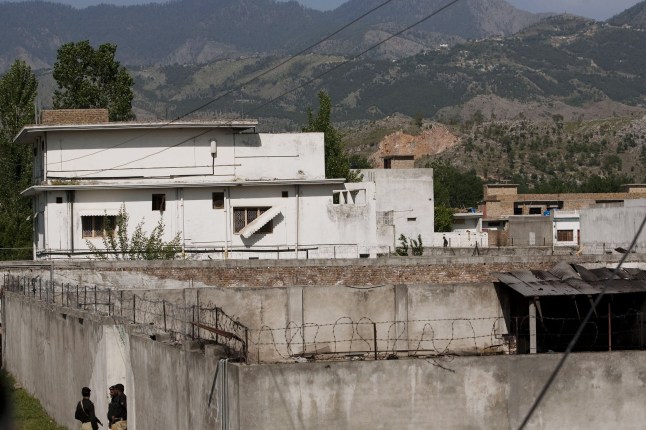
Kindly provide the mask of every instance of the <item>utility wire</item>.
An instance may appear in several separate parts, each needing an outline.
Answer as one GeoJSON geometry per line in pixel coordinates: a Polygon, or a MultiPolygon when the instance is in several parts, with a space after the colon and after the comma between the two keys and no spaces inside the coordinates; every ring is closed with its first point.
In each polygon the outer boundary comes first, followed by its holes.
{"type": "MultiPolygon", "coordinates": [[[[287,91],[259,106],[250,111],[255,112],[272,103],[297,90],[312,83],[316,80],[325,75],[360,57],[366,53],[376,48],[416,26],[426,21],[452,6],[461,0],[453,0],[421,19],[399,31],[388,36],[388,37],[364,50],[360,53],[345,61],[325,71],[303,83],[287,91]]],[[[75,177],[75,178],[82,177],[122,167],[158,154],[170,149],[178,146],[188,141],[207,133],[208,131],[188,138],[176,144],[140,158],[109,168],[99,170],[75,177]]],[[[203,105],[199,108],[204,108],[214,101],[213,99],[211,102],[203,105]]]]}
{"type": "Polygon", "coordinates": [[[202,105],[201,105],[178,118],[182,118],[205,108],[217,101],[234,92],[244,88],[245,86],[274,71],[284,65],[290,62],[299,56],[330,39],[352,25],[381,8],[392,2],[394,0],[386,0],[340,28],[319,41],[314,43],[271,68],[240,84],[236,88],[232,89],[202,105]]]}
{"type": "MultiPolygon", "coordinates": [[[[600,303],[608,288],[609,283],[606,280],[600,293],[597,297],[583,320],[579,326],[574,336],[568,345],[566,350],[540,392],[518,429],[523,430],[547,393],[570,354],[576,345],[585,327],[590,320],[597,307],[600,303]]],[[[646,215],[640,225],[628,249],[621,259],[617,266],[611,273],[615,276],[621,268],[624,262],[634,247],[646,224],[646,215]]]]}
{"type": "MultiPolygon", "coordinates": [[[[344,30],[353,25],[362,19],[390,3],[395,0],[387,0],[359,16],[320,40],[292,55],[278,64],[243,82],[231,89],[203,104],[183,114],[172,120],[159,125],[156,129],[164,128],[175,123],[188,116],[201,110],[235,92],[244,89],[244,87],[278,69],[296,58],[335,36],[344,30]]],[[[87,154],[65,160],[63,162],[73,161],[98,154],[108,150],[113,149],[140,138],[151,133],[152,129],[132,138],[126,140],[116,145],[87,154]]],[[[58,164],[61,162],[49,163],[52,164],[58,164]]]]}
{"type": "Polygon", "coordinates": [[[379,42],[373,45],[356,55],[347,60],[340,63],[312,78],[272,99],[251,110],[250,112],[255,112],[272,103],[297,90],[312,83],[316,80],[329,73],[340,68],[348,63],[353,61],[370,51],[395,38],[416,26],[426,21],[460,1],[461,0],[453,0],[444,6],[405,28],[391,35],[379,42]]]}

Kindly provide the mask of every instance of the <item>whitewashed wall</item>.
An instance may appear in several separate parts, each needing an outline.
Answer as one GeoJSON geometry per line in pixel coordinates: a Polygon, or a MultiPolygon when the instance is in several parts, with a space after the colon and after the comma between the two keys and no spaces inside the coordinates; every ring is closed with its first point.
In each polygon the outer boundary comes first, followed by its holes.
{"type": "Polygon", "coordinates": [[[234,134],[225,130],[159,128],[151,130],[97,130],[75,131],[49,131],[46,139],[47,178],[78,178],[82,180],[87,177],[116,178],[186,176],[205,176],[222,180],[243,179],[248,180],[271,179],[324,179],[324,146],[322,133],[272,134],[234,134]],[[217,141],[217,157],[211,157],[211,140],[217,141]]]}

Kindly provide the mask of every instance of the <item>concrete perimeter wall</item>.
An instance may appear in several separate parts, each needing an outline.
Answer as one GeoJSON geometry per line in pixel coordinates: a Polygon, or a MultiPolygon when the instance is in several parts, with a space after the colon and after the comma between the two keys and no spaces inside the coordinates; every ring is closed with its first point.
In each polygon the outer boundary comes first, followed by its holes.
{"type": "MultiPolygon", "coordinates": [[[[107,405],[105,389],[109,383],[124,382],[129,401],[129,428],[138,430],[220,428],[222,415],[228,415],[229,429],[356,429],[485,428],[516,429],[561,355],[555,354],[524,356],[441,357],[370,361],[345,361],[258,365],[228,364],[226,373],[220,367],[211,404],[209,397],[218,362],[216,355],[170,345],[136,334],[134,326],[126,328],[112,321],[67,309],[64,319],[60,307],[48,305],[7,292],[4,298],[4,322],[7,333],[3,349],[5,366],[29,392],[35,395],[54,419],[71,429],[77,427],[73,414],[81,386],[89,385],[100,416],[105,416],[107,405]],[[119,365],[127,372],[118,376],[119,365]]],[[[578,353],[571,356],[528,428],[535,429],[643,428],[646,417],[646,352],[614,352],[610,353],[578,353]]]]}
{"type": "MultiPolygon", "coordinates": [[[[507,350],[502,336],[508,333],[500,300],[492,283],[433,285],[384,285],[374,287],[322,286],[259,288],[199,288],[180,290],[148,290],[142,297],[158,302],[162,300],[182,306],[190,306],[197,303],[206,308],[217,306],[249,328],[249,354],[251,362],[294,361],[293,355],[317,352],[336,354],[363,352],[374,354],[375,330],[377,350],[382,357],[388,354],[411,355],[446,352],[468,354],[500,352],[507,350]]],[[[144,315],[136,321],[149,322],[144,315]]]]}
{"type": "MultiPolygon", "coordinates": [[[[284,365],[238,366],[239,402],[236,413],[232,413],[231,429],[250,429],[263,428],[288,429],[517,429],[560,358],[560,354],[538,355],[474,357],[456,357],[360,362],[325,362],[284,365]]],[[[612,353],[578,353],[571,356],[526,429],[643,429],[646,418],[646,380],[644,363],[646,352],[616,352],[612,353]]]]}
{"type": "MultiPolygon", "coordinates": [[[[518,255],[519,249],[509,248],[499,250],[512,255],[499,255],[471,256],[473,249],[469,250],[467,255],[460,255],[455,249],[442,249],[443,253],[451,254],[456,251],[457,256],[450,255],[423,257],[335,260],[264,260],[189,261],[185,260],[159,261],[109,261],[105,262],[85,261],[16,262],[0,262],[0,271],[15,274],[80,285],[87,284],[123,289],[181,288],[207,286],[232,287],[269,287],[315,285],[340,285],[361,286],[438,283],[493,282],[497,280],[491,273],[533,269],[548,270],[563,260],[589,267],[610,267],[619,261],[621,254],[605,255],[541,255],[547,248],[537,249],[538,254],[518,255]]],[[[646,261],[646,254],[633,254],[628,257],[627,263],[641,263],[646,261]]],[[[487,248],[488,253],[495,248],[487,248]]]]}
{"type": "Polygon", "coordinates": [[[71,429],[78,427],[78,422],[74,420],[74,411],[77,403],[81,398],[81,387],[88,386],[92,389],[91,398],[95,404],[97,416],[105,423],[108,403],[108,386],[121,382],[126,386],[126,395],[135,394],[129,355],[129,336],[124,325],[119,324],[114,320],[84,312],[49,304],[4,291],[2,314],[3,335],[2,358],[4,368],[16,377],[26,390],[40,400],[42,405],[55,420],[71,429]]]}

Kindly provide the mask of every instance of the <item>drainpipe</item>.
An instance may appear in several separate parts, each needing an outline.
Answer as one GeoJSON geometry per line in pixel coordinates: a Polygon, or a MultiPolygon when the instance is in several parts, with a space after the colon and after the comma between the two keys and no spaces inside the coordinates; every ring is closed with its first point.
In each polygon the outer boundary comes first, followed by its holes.
{"type": "Polygon", "coordinates": [[[70,216],[70,245],[71,255],[73,255],[75,251],[74,238],[74,213],[75,191],[71,189],[68,193],[69,210],[70,216]]]}
{"type": "Polygon", "coordinates": [[[181,233],[182,239],[182,257],[185,258],[185,252],[186,254],[185,247],[185,210],[183,192],[183,188],[180,188],[176,191],[179,193],[180,201],[180,211],[179,215],[181,222],[180,224],[182,229],[181,233]]]}
{"type": "Polygon", "coordinates": [[[232,223],[232,219],[230,216],[230,187],[227,187],[225,191],[225,235],[225,245],[224,258],[228,260],[228,253],[229,231],[229,225],[230,219],[232,223]]]}
{"type": "Polygon", "coordinates": [[[299,259],[299,234],[300,212],[300,185],[297,185],[296,188],[296,240],[295,247],[296,259],[299,259]]]}

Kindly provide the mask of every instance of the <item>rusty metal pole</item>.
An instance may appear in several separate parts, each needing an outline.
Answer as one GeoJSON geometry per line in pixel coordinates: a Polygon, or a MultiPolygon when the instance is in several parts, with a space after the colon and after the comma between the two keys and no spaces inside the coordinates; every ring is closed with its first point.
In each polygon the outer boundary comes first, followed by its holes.
{"type": "Polygon", "coordinates": [[[195,324],[194,326],[195,320],[195,305],[192,305],[192,315],[191,334],[191,338],[194,339],[195,339],[195,324]]]}
{"type": "Polygon", "coordinates": [[[374,348],[374,357],[376,361],[378,358],[377,336],[377,330],[376,323],[373,322],[373,330],[374,348]]]}
{"type": "Polygon", "coordinates": [[[248,329],[249,328],[245,327],[245,342],[244,349],[245,363],[248,364],[248,329]]]}
{"type": "MultiPolygon", "coordinates": [[[[219,309],[217,306],[215,310],[216,314],[215,323],[215,327],[219,329],[219,309]]],[[[216,344],[219,343],[219,337],[217,333],[216,332],[215,339],[216,344]]]]}
{"type": "Polygon", "coordinates": [[[165,300],[162,301],[163,311],[163,317],[164,331],[167,331],[167,327],[166,310],[166,305],[165,300]]]}

